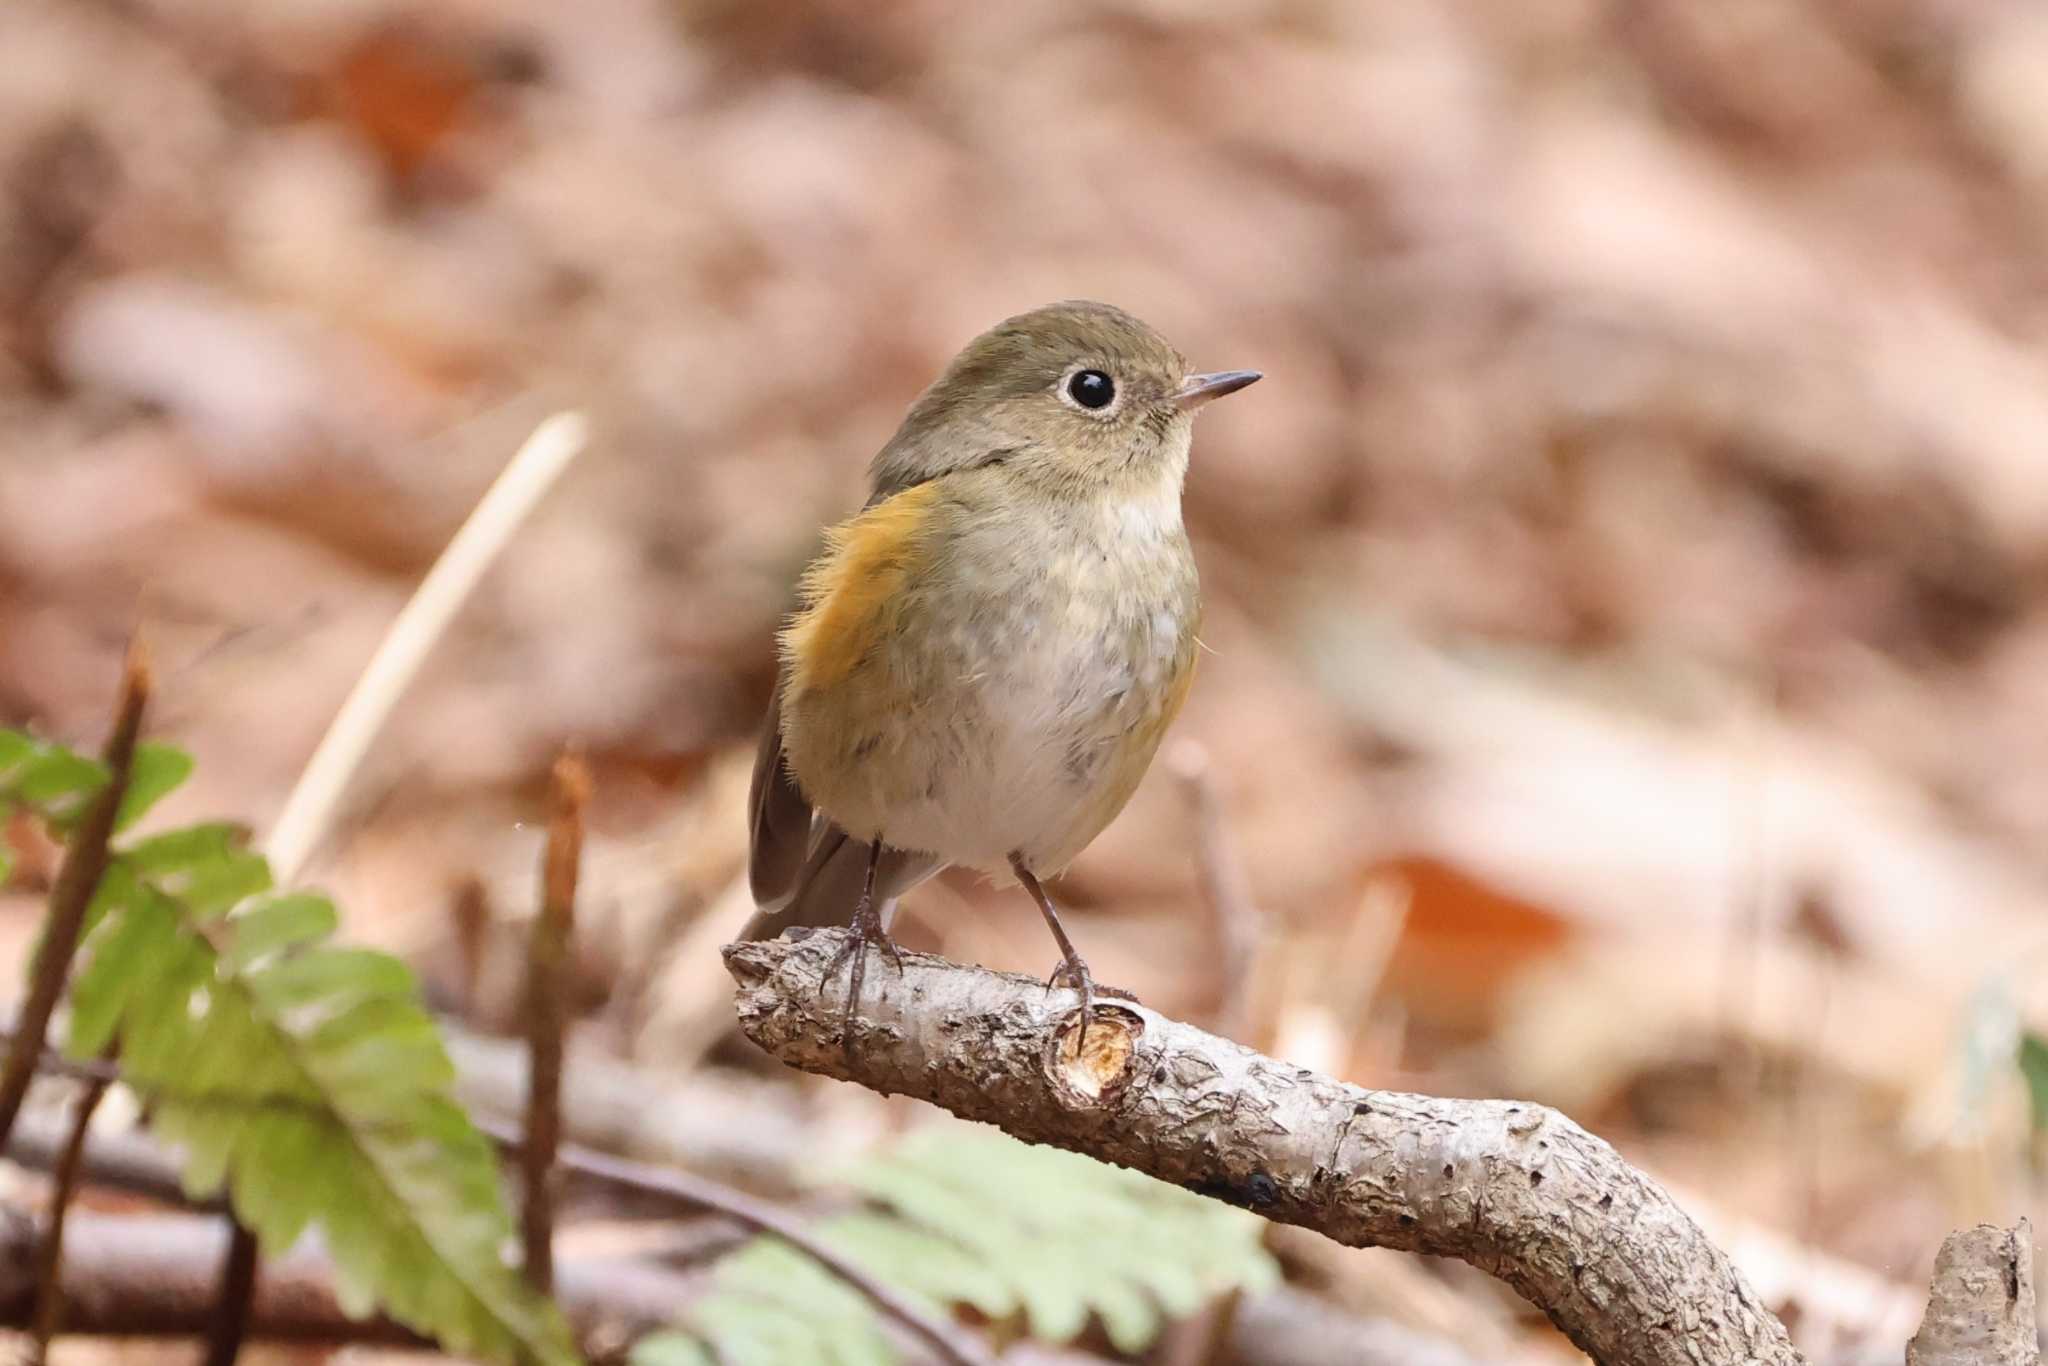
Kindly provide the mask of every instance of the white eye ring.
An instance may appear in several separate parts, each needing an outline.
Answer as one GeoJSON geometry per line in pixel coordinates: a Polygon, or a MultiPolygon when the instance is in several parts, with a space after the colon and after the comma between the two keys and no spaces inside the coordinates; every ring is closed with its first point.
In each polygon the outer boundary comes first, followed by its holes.
{"type": "Polygon", "coordinates": [[[1125,400],[1125,386],[1117,382],[1108,367],[1097,363],[1083,361],[1070,366],[1060,377],[1055,386],[1055,392],[1063,404],[1091,418],[1106,419],[1113,417],[1121,410],[1125,400]],[[1109,387],[1109,399],[1093,405],[1085,401],[1087,388],[1104,385],[1109,387]],[[1093,377],[1079,386],[1085,393],[1076,395],[1077,380],[1093,377]]]}

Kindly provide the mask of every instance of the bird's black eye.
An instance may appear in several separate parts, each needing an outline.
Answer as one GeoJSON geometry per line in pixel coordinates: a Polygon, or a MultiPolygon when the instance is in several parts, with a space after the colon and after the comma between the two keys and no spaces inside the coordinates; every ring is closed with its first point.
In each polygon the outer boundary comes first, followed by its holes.
{"type": "Polygon", "coordinates": [[[1099,410],[1109,405],[1115,399],[1115,385],[1110,376],[1101,370],[1085,369],[1076,372],[1067,381],[1066,388],[1068,396],[1080,407],[1090,410],[1099,410]]]}

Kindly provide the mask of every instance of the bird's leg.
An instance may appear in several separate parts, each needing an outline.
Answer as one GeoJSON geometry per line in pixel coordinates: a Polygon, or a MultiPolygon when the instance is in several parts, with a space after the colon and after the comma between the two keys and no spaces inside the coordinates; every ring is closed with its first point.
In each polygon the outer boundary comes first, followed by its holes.
{"type": "Polygon", "coordinates": [[[1098,988],[1086,964],[1062,926],[1055,907],[1039,882],[1018,853],[1013,852],[1008,858],[1014,874],[1036,903],[1063,956],[1063,960],[1048,980],[1048,989],[1063,982],[1077,991],[1081,999],[1079,1035],[1077,1039],[1077,1050],[1085,1045],[1087,1027],[1092,1017],[1097,993],[1136,1000],[1130,993],[1116,988],[1098,988]]]}
{"type": "Polygon", "coordinates": [[[870,842],[862,887],[851,922],[852,933],[846,938],[828,966],[822,981],[829,981],[850,958],[851,974],[842,1025],[842,1046],[850,1055],[853,1049],[853,1023],[864,979],[866,951],[870,944],[880,947],[900,975],[902,968],[900,954],[884,925],[880,907],[875,900],[875,887],[882,842],[879,835],[870,842]]]}

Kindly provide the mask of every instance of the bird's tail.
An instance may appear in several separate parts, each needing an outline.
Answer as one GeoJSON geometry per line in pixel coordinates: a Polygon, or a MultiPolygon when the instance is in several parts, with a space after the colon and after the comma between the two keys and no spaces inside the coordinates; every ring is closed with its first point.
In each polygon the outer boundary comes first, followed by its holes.
{"type": "MultiPolygon", "coordinates": [[[[828,927],[850,925],[865,880],[869,851],[868,843],[852,839],[836,825],[822,825],[790,896],[759,908],[739,936],[745,940],[773,939],[792,926],[828,927]]],[[[933,856],[883,845],[876,864],[874,895],[886,929],[900,896],[938,871],[944,864],[933,856]]]]}

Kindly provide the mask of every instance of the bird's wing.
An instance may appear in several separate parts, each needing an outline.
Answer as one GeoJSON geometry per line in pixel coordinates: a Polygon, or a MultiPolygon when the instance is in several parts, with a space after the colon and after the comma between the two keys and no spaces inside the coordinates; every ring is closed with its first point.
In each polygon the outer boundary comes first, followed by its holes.
{"type": "MultiPolygon", "coordinates": [[[[799,890],[806,861],[825,831],[816,830],[815,812],[790,771],[783,748],[781,713],[789,666],[786,661],[778,666],[776,683],[758,745],[749,793],[749,878],[752,895],[763,912],[772,914],[785,908],[799,890]]],[[[880,482],[872,490],[863,512],[886,500],[897,489],[880,482]]],[[[824,558],[833,554],[829,532],[824,558]]]]}
{"type": "Polygon", "coordinates": [[[779,910],[798,891],[798,878],[812,846],[813,809],[791,774],[784,755],[781,728],[782,679],[779,674],[759,743],[749,791],[749,877],[752,894],[758,906],[779,910]]]}
{"type": "MultiPolygon", "coordinates": [[[[828,533],[826,549],[806,574],[806,605],[793,621],[787,647],[810,686],[837,681],[867,655],[876,633],[887,630],[915,557],[911,552],[937,490],[933,480],[878,481],[866,506],[854,519],[828,533]]],[[[772,935],[788,924],[846,923],[861,885],[856,875],[849,884],[849,868],[864,875],[863,861],[841,847],[865,850],[812,808],[789,769],[783,746],[781,711],[790,665],[783,663],[763,729],[750,785],[750,888],[760,911],[750,928],[772,935]]],[[[891,898],[932,874],[939,862],[886,847],[877,879],[877,894],[891,898]]]]}
{"type": "MultiPolygon", "coordinates": [[[[742,940],[770,939],[795,926],[828,927],[850,924],[867,874],[868,848],[866,842],[853,839],[836,825],[820,819],[817,839],[795,878],[793,892],[780,906],[759,908],[740,933],[742,940]]],[[[875,900],[887,928],[897,898],[944,866],[931,855],[898,849],[884,844],[877,859],[875,873],[875,900]]]]}

